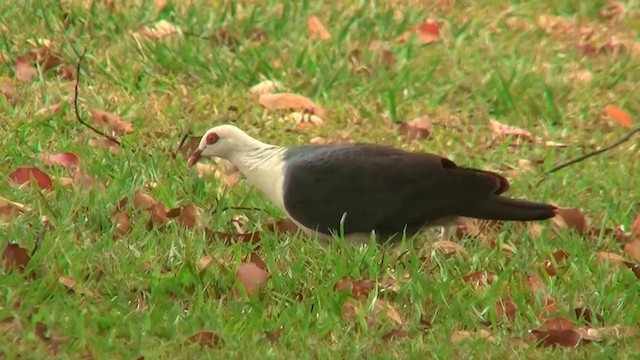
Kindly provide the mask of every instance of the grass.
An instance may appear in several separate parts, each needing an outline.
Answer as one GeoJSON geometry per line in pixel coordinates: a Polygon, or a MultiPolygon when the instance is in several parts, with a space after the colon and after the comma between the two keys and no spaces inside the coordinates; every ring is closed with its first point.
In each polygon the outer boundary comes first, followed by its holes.
{"type": "Polygon", "coordinates": [[[284,145],[305,143],[317,136],[333,139],[338,130],[346,130],[352,140],[376,142],[443,154],[464,165],[502,171],[520,159],[543,160],[533,172],[510,175],[513,195],[582,208],[596,226],[630,226],[639,211],[637,141],[633,140],[611,152],[549,176],[540,186],[533,185],[546,168],[621,137],[626,129],[607,123],[601,112],[610,103],[639,115],[640,107],[635,98],[640,82],[639,57],[623,51],[588,57],[577,48],[579,26],[596,29],[601,46],[611,34],[626,41],[637,41],[639,26],[637,3],[628,1],[626,16],[615,22],[600,17],[605,1],[523,1],[509,6],[497,1],[428,3],[343,2],[331,5],[320,2],[195,2],[191,5],[170,4],[158,12],[152,2],[117,2],[113,11],[101,0],[88,10],[79,0],[53,3],[46,1],[7,2],[0,6],[1,31],[0,52],[10,59],[0,66],[4,81],[14,87],[21,99],[13,105],[0,96],[1,174],[20,166],[37,165],[56,177],[69,176],[67,169],[42,166],[38,153],[71,151],[82,157],[83,171],[105,185],[103,191],[58,186],[46,193],[16,188],[0,181],[0,195],[35,208],[0,229],[1,237],[31,250],[43,215],[53,224],[28,266],[38,274],[34,281],[14,272],[1,276],[0,316],[28,319],[26,328],[0,331],[0,352],[3,357],[120,358],[316,358],[400,357],[405,358],[633,358],[638,351],[637,339],[608,339],[571,350],[514,345],[510,340],[539,325],[545,304],[523,280],[527,273],[541,272],[538,265],[559,248],[571,254],[557,277],[542,276],[560,316],[567,317],[581,303],[601,313],[607,325],[637,326],[640,316],[636,301],[640,285],[630,270],[597,261],[596,251],[621,252],[619,244],[607,236],[585,238],[569,231],[555,231],[552,222],[544,222],[541,236],[531,236],[528,227],[509,225],[495,237],[518,250],[512,257],[471,238],[461,241],[468,255],[450,257],[431,249],[431,234],[393,249],[372,246],[359,248],[337,242],[327,247],[292,236],[264,235],[259,248],[244,243],[229,245],[205,240],[202,231],[184,229],[173,223],[163,230],[147,230],[145,214],[132,213],[133,229],[118,239],[108,216],[119,199],[155,183],[150,193],[170,208],[192,202],[202,209],[206,225],[218,231],[232,231],[231,217],[246,214],[251,229],[283,214],[243,184],[226,191],[220,206],[242,205],[263,208],[267,212],[213,211],[221,184],[215,177],[201,178],[169,154],[187,128],[199,133],[228,119],[230,105],[244,113],[235,122],[257,138],[284,145]],[[74,49],[88,48],[80,93],[85,118],[93,108],[116,113],[132,123],[136,131],[125,136],[120,155],[87,144],[96,135],[76,122],[71,106],[54,115],[34,115],[38,110],[67,100],[73,93],[73,83],[42,74],[32,82],[18,82],[13,73],[13,59],[35,48],[27,41],[47,37],[71,64],[77,60],[74,49]],[[382,315],[377,326],[341,319],[346,295],[333,290],[342,276],[383,280],[392,275],[402,280],[394,294],[372,292],[363,308],[371,315],[375,295],[389,300],[403,318],[409,336],[386,343],[380,337],[396,326],[382,315]],[[273,121],[278,115],[264,110],[247,90],[264,78],[277,80],[330,110],[325,126],[297,132],[293,123],[273,121]],[[234,271],[241,258],[254,250],[263,258],[272,274],[263,295],[250,299],[233,297],[234,271]],[[489,117],[569,145],[561,149],[533,146],[511,147],[495,142],[487,124],[489,117]],[[238,41],[233,47],[192,36],[149,41],[132,33],[163,18],[195,34],[215,34],[224,26],[238,41]],[[394,45],[393,39],[430,16],[442,21],[442,42],[423,46],[414,41],[394,45]],[[392,124],[427,114],[435,124],[431,138],[407,143],[392,124]],[[484,292],[475,291],[461,279],[465,274],[482,270],[495,272],[499,279],[484,292]],[[305,20],[315,13],[333,35],[331,41],[309,41],[305,20]],[[224,342],[209,349],[185,343],[186,337],[203,330],[215,331],[224,342]],[[65,339],[55,355],[33,332],[37,321],[65,339]],[[397,62],[389,67],[367,47],[372,40],[387,40],[397,62]],[[497,319],[493,303],[510,296],[518,310],[512,323],[497,319]],[[453,342],[450,336],[461,330],[488,329],[494,338],[453,342]],[[546,33],[538,23],[542,15],[561,17],[573,25],[546,33]],[[59,276],[71,277],[101,297],[72,293],[59,283],[59,276]],[[195,264],[204,255],[230,262],[229,268],[197,271],[195,264]],[[348,54],[360,49],[359,63],[371,71],[353,72],[348,54]],[[252,27],[262,29],[269,37],[263,45],[249,39],[252,27]],[[264,334],[281,329],[281,337],[272,344],[264,334]],[[589,82],[578,79],[586,70],[593,76],[589,82]]]}

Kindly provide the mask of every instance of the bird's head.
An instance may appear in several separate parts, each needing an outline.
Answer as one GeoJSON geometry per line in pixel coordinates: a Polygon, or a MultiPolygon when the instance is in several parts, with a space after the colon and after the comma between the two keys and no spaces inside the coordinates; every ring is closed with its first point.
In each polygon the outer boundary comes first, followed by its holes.
{"type": "Polygon", "coordinates": [[[188,161],[188,166],[192,166],[198,162],[201,157],[218,157],[228,160],[235,152],[240,151],[248,144],[255,140],[237,127],[230,125],[221,125],[207,130],[202,137],[196,150],[193,152],[188,161]]]}

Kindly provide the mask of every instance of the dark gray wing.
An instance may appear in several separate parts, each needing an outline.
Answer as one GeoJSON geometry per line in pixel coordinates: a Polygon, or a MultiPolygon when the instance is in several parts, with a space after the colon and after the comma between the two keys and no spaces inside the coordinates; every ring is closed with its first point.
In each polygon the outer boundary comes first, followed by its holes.
{"type": "Polygon", "coordinates": [[[506,180],[497,174],[477,170],[458,168],[451,160],[432,154],[406,152],[395,148],[366,144],[317,147],[304,147],[292,149],[292,155],[287,158],[284,186],[284,205],[291,216],[305,226],[322,232],[339,231],[341,218],[345,212],[344,234],[367,232],[373,230],[382,235],[391,235],[401,233],[406,229],[409,233],[416,231],[426,223],[445,217],[462,215],[464,210],[482,202],[488,197],[505,191],[508,187],[506,180]]]}

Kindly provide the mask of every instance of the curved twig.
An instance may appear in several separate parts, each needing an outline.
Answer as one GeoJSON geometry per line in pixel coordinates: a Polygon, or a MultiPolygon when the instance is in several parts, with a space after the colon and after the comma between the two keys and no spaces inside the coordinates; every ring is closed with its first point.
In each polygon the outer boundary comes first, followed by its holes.
{"type": "Polygon", "coordinates": [[[74,108],[75,114],[77,121],[97,134],[104,137],[121,146],[121,142],[112,136],[108,135],[89,124],[82,119],[79,112],[78,99],[78,90],[79,86],[81,69],[81,65],[85,55],[87,49],[85,47],[79,57],[76,68],[76,79],[74,89],[74,108]]]}
{"type": "MultiPolygon", "coordinates": [[[[610,150],[626,142],[632,138],[635,134],[640,132],[640,127],[636,127],[629,132],[623,137],[614,143],[610,145],[600,149],[590,152],[579,157],[555,166],[543,175],[548,175],[567,167],[580,162],[589,158],[605,152],[610,150]]],[[[535,184],[537,185],[544,180],[544,176],[535,184]]]]}

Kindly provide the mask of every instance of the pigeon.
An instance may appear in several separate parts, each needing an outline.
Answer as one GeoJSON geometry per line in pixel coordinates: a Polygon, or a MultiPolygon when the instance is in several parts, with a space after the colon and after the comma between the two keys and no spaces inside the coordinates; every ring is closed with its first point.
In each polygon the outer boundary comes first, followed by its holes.
{"type": "Polygon", "coordinates": [[[366,143],[310,145],[284,147],[265,143],[254,138],[236,126],[226,124],[210,128],[203,136],[188,160],[188,167],[192,166],[203,157],[215,157],[227,160],[234,165],[247,181],[287,215],[306,234],[328,241],[335,236],[341,236],[349,242],[367,242],[373,237],[382,242],[414,235],[429,227],[448,227],[463,218],[506,221],[533,221],[549,219],[556,215],[558,209],[553,205],[502,196],[510,188],[507,179],[497,173],[458,166],[452,161],[436,154],[406,151],[390,146],[366,143]]]}

